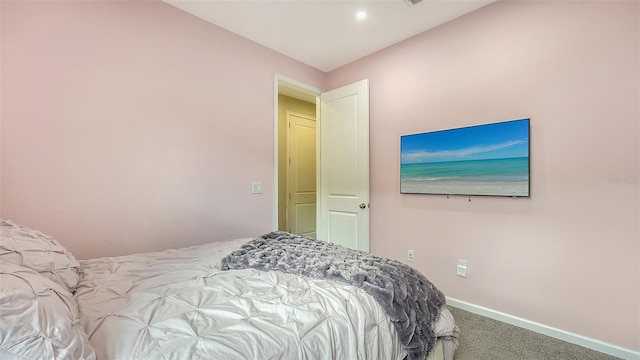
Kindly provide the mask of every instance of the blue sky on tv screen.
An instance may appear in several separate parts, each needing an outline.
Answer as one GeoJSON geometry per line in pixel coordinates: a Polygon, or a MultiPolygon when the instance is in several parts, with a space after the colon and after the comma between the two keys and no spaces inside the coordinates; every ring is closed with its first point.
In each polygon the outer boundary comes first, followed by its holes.
{"type": "Polygon", "coordinates": [[[401,136],[401,163],[406,164],[451,161],[480,160],[506,158],[529,157],[529,119],[512,121],[431,132],[401,136]]]}

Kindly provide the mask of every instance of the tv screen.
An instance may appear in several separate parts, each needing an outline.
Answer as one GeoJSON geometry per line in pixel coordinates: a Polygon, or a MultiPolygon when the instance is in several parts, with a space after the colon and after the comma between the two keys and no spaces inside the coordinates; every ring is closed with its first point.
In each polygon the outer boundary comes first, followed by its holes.
{"type": "Polygon", "coordinates": [[[519,197],[530,197],[530,144],[530,119],[517,120],[401,136],[400,141],[401,166],[400,173],[401,194],[477,195],[519,197]]]}

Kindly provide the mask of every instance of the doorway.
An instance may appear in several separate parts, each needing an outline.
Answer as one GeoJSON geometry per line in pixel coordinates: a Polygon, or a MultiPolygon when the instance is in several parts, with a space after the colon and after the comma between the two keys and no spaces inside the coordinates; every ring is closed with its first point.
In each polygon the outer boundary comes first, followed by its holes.
{"type": "MultiPolygon", "coordinates": [[[[315,133],[316,141],[315,154],[316,174],[310,176],[315,177],[316,209],[315,220],[316,238],[348,247],[365,251],[370,251],[369,227],[370,223],[369,198],[369,85],[366,79],[325,92],[276,74],[274,84],[274,167],[274,229],[288,230],[286,210],[290,193],[287,192],[286,165],[289,161],[286,149],[285,132],[288,128],[288,124],[280,125],[280,113],[287,111],[280,105],[280,98],[298,96],[315,107],[316,129],[315,133]]],[[[307,230],[314,227],[307,225],[307,230]]]]}
{"type": "Polygon", "coordinates": [[[315,161],[317,152],[315,125],[317,112],[316,99],[321,91],[278,75],[276,75],[275,124],[277,144],[274,148],[276,182],[277,207],[275,211],[274,228],[284,231],[315,237],[316,219],[316,168],[315,161]]]}

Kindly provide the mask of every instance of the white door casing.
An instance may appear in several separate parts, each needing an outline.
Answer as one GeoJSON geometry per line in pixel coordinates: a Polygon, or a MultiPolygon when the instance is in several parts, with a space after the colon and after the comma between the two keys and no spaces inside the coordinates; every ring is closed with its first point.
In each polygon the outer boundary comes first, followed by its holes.
{"type": "Polygon", "coordinates": [[[315,238],[316,234],[316,123],[315,119],[287,111],[287,152],[288,156],[287,165],[287,230],[292,233],[300,234],[315,238]]]}
{"type": "Polygon", "coordinates": [[[370,217],[369,202],[369,91],[368,80],[363,80],[358,82],[321,94],[319,144],[319,152],[317,230],[318,239],[365,251],[370,251],[369,236],[370,217]]]}

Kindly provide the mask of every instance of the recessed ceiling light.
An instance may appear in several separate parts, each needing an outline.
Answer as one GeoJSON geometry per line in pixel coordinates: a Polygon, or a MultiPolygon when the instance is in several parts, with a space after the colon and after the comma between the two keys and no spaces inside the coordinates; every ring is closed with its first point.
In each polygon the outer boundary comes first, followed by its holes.
{"type": "Polygon", "coordinates": [[[356,19],[361,21],[365,19],[367,17],[367,13],[364,11],[360,11],[356,13],[356,19]]]}

